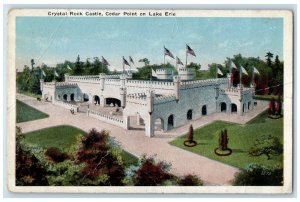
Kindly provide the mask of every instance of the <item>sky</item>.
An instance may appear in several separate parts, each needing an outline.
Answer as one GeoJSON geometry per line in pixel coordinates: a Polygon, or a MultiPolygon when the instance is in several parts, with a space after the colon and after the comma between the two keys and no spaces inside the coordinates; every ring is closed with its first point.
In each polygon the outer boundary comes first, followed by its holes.
{"type": "MultiPolygon", "coordinates": [[[[279,18],[241,18],[171,17],[17,17],[16,22],[16,67],[20,70],[26,65],[30,66],[30,60],[33,58],[38,66],[44,63],[50,66],[54,66],[67,60],[74,62],[78,54],[83,62],[89,57],[92,61],[94,57],[99,57],[103,56],[111,65],[111,69],[122,70],[122,57],[128,58],[130,55],[133,59],[136,67],[144,65],[138,62],[139,59],[146,58],[150,59],[150,64],[160,64],[164,62],[164,46],[170,50],[174,56],[178,56],[185,63],[186,43],[196,52],[196,57],[188,55],[188,63],[193,62],[200,63],[203,69],[207,69],[208,64],[215,63],[223,63],[226,58],[240,53],[246,57],[256,57],[265,58],[266,53],[269,51],[278,56],[282,61],[283,55],[283,19],[279,18]]],[[[166,61],[175,64],[175,60],[166,56],[166,61]]]]}

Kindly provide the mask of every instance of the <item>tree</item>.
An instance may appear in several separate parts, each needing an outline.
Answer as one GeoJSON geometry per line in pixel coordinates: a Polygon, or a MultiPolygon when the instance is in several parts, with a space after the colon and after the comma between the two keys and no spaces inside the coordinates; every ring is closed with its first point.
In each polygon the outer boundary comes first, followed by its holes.
{"type": "Polygon", "coordinates": [[[75,65],[73,72],[75,75],[82,75],[84,71],[83,66],[83,62],[80,61],[80,56],[78,55],[76,60],[75,65]]]}
{"type": "Polygon", "coordinates": [[[266,56],[267,65],[270,67],[272,67],[272,59],[274,54],[269,51],[268,53],[267,51],[265,58],[266,56]]]}
{"type": "Polygon", "coordinates": [[[184,176],[179,180],[178,185],[183,186],[202,186],[203,184],[202,180],[200,179],[195,175],[193,175],[189,174],[189,175],[184,176]]]}
{"type": "Polygon", "coordinates": [[[124,167],[121,155],[121,151],[116,148],[109,145],[109,136],[107,132],[103,131],[99,132],[95,129],[92,129],[82,140],[80,148],[77,153],[77,157],[78,161],[85,164],[82,174],[81,178],[84,185],[104,185],[108,186],[115,185],[123,185],[121,180],[125,177],[124,171],[124,167]]]}
{"type": "Polygon", "coordinates": [[[190,125],[189,130],[188,136],[188,140],[190,143],[194,141],[193,138],[194,134],[194,130],[192,125],[190,125]]]}
{"type": "Polygon", "coordinates": [[[149,158],[143,157],[141,161],[141,165],[138,170],[137,170],[135,175],[134,178],[135,185],[140,186],[155,186],[162,185],[165,181],[169,180],[173,180],[174,176],[168,172],[170,167],[169,165],[162,161],[157,163],[155,162],[154,158],[149,158]]]}
{"type": "Polygon", "coordinates": [[[275,137],[271,135],[266,135],[268,136],[263,136],[255,140],[254,145],[250,148],[249,153],[249,154],[253,156],[257,156],[266,155],[268,160],[271,159],[271,155],[278,155],[282,154],[283,150],[283,146],[280,141],[278,137],[275,137]]]}
{"type": "Polygon", "coordinates": [[[144,62],[144,66],[148,66],[150,63],[149,59],[147,58],[142,58],[144,59],[140,59],[139,62],[144,62]]]}
{"type": "Polygon", "coordinates": [[[236,176],[234,181],[233,184],[237,186],[282,186],[283,184],[283,168],[279,167],[268,167],[257,164],[249,164],[246,169],[241,170],[236,176]]]}

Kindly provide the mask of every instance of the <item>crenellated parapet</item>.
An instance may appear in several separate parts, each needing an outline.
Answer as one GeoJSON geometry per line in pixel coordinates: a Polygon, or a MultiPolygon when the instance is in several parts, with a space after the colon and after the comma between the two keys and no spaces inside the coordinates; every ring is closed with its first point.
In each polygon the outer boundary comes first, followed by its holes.
{"type": "Polygon", "coordinates": [[[56,84],[56,88],[67,88],[70,87],[68,88],[73,87],[78,87],[77,83],[71,83],[61,82],[57,82],[56,84]]]}
{"type": "Polygon", "coordinates": [[[200,87],[211,86],[217,86],[221,84],[227,84],[228,80],[227,78],[219,78],[215,79],[209,79],[203,80],[187,81],[182,81],[180,84],[180,88],[183,89],[187,89],[200,87]]]}
{"type": "Polygon", "coordinates": [[[176,97],[173,93],[172,95],[160,96],[155,97],[154,100],[154,105],[157,104],[168,103],[166,102],[176,101],[176,97]]]}
{"type": "Polygon", "coordinates": [[[135,104],[145,106],[147,105],[147,102],[146,97],[147,99],[146,93],[136,93],[134,94],[127,94],[126,97],[126,103],[135,104]]]}
{"type": "Polygon", "coordinates": [[[251,94],[253,93],[253,88],[241,88],[231,87],[233,88],[219,89],[219,93],[222,94],[237,96],[241,96],[251,94]]]}

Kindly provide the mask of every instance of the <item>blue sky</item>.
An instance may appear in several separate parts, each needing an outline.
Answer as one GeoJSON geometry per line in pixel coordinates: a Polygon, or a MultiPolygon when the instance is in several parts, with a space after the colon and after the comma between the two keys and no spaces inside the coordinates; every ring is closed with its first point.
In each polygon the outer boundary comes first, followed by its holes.
{"type": "MultiPolygon", "coordinates": [[[[91,59],[103,56],[112,64],[112,69],[120,70],[122,67],[122,56],[128,58],[129,54],[134,59],[136,68],[141,65],[137,60],[147,57],[151,64],[158,64],[163,63],[163,49],[164,45],[175,55],[185,62],[185,43],[189,44],[194,50],[197,57],[189,56],[188,62],[192,61],[201,64],[203,69],[207,68],[207,65],[213,62],[219,63],[223,63],[226,57],[231,57],[236,54],[240,53],[244,56],[264,58],[266,52],[270,51],[276,55],[282,60],[283,56],[283,20],[280,18],[205,18],[179,17],[175,18],[169,17],[69,17],[17,17],[16,24],[16,67],[20,69],[25,65],[30,66],[30,59],[34,58],[38,66],[43,63],[50,65],[55,65],[66,60],[75,61],[78,53],[82,60],[91,59]]],[[[174,64],[176,60],[166,57],[166,61],[174,64]]]]}

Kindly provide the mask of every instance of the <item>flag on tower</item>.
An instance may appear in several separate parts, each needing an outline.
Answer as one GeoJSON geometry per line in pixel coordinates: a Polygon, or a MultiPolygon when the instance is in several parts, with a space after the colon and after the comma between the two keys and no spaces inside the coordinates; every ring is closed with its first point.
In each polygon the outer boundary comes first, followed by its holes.
{"type": "Polygon", "coordinates": [[[253,72],[260,75],[259,71],[254,67],[253,68],[253,72]]]}
{"type": "Polygon", "coordinates": [[[126,59],[125,59],[123,55],[123,64],[130,66],[130,65],[126,59]]]}
{"type": "Polygon", "coordinates": [[[67,69],[72,70],[70,66],[68,65],[67,64],[67,69]]]}
{"type": "Polygon", "coordinates": [[[186,51],[187,53],[192,55],[196,57],[196,55],[194,51],[190,46],[186,44],[186,51]]]}
{"type": "Polygon", "coordinates": [[[248,75],[247,71],[242,67],[244,66],[241,66],[241,72],[244,74],[248,75]]]}
{"type": "Polygon", "coordinates": [[[237,69],[237,65],[236,67],[235,63],[231,62],[231,68],[236,69],[237,69]]]}
{"type": "Polygon", "coordinates": [[[182,61],[176,56],[176,63],[179,64],[183,65],[182,61]]]}
{"type": "Polygon", "coordinates": [[[110,66],[110,65],[106,59],[102,56],[102,63],[105,65],[110,66]]]}
{"type": "Polygon", "coordinates": [[[157,75],[156,72],[152,69],[151,68],[152,72],[152,77],[156,77],[157,79],[157,75]]]}
{"type": "Polygon", "coordinates": [[[131,56],[129,56],[129,60],[133,65],[134,63],[134,62],[131,56]]]}
{"type": "Polygon", "coordinates": [[[46,76],[46,75],[44,71],[42,69],[42,74],[45,78],[46,76]]]}
{"type": "Polygon", "coordinates": [[[168,49],[164,47],[164,55],[166,55],[174,59],[175,59],[173,55],[170,51],[169,49],[168,51],[168,49]]]}
{"type": "Polygon", "coordinates": [[[219,75],[223,75],[223,74],[219,68],[217,66],[217,72],[219,75]]]}
{"type": "Polygon", "coordinates": [[[59,77],[58,73],[57,73],[55,69],[54,74],[56,77],[59,77]]]}

